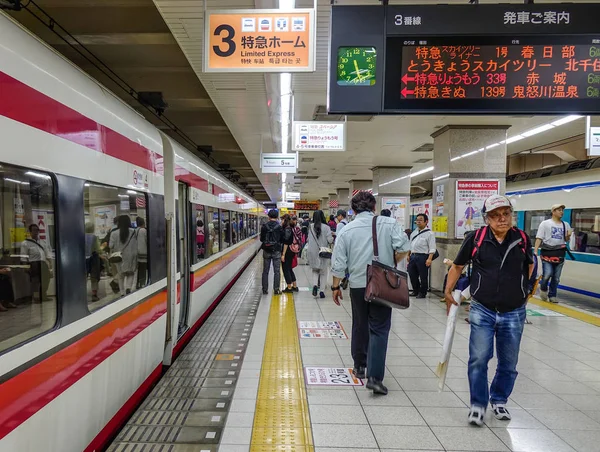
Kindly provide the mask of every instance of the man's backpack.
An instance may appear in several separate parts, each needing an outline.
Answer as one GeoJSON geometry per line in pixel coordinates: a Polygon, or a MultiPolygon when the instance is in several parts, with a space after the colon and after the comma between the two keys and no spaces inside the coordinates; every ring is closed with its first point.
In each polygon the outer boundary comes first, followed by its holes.
{"type": "Polygon", "coordinates": [[[280,240],[280,233],[278,233],[277,228],[268,228],[267,226],[267,230],[265,235],[265,239],[263,243],[263,248],[267,250],[275,250],[279,248],[280,240]]]}
{"type": "MultiPolygon", "coordinates": [[[[488,230],[488,226],[484,226],[476,231],[474,239],[474,245],[471,257],[471,260],[474,261],[478,254],[480,248],[487,234],[488,230]]],[[[515,227],[512,228],[512,229],[519,232],[521,236],[522,240],[519,244],[521,250],[525,255],[527,252],[526,248],[527,242],[526,234],[521,230],[515,227]]]]}

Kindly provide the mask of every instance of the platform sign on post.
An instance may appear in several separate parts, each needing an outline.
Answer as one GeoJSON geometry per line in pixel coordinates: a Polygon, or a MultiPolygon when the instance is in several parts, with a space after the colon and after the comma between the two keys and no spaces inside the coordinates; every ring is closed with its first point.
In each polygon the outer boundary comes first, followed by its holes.
{"type": "Polygon", "coordinates": [[[456,220],[455,227],[455,237],[459,239],[463,239],[467,232],[474,231],[485,225],[482,213],[483,204],[488,197],[499,193],[499,180],[456,180],[456,193],[455,216],[456,220]]]}
{"type": "Polygon", "coordinates": [[[208,11],[205,19],[206,23],[204,51],[204,72],[313,72],[315,68],[315,36],[314,13],[313,9],[276,10],[256,9],[254,10],[220,10],[208,11]]]}
{"type": "Polygon", "coordinates": [[[301,199],[301,193],[299,192],[292,192],[286,191],[286,200],[289,201],[297,201],[301,199]]]}
{"type": "Polygon", "coordinates": [[[333,122],[293,121],[292,149],[296,151],[345,151],[346,147],[346,124],[343,122],[333,122]]]}
{"type": "Polygon", "coordinates": [[[589,134],[590,138],[589,147],[589,156],[600,156],[600,127],[590,127],[590,131],[589,134]]]}
{"type": "Polygon", "coordinates": [[[297,154],[295,153],[286,154],[278,153],[261,154],[261,166],[263,174],[272,173],[295,173],[297,169],[297,154]]]}
{"type": "Polygon", "coordinates": [[[530,4],[443,5],[396,5],[380,8],[367,6],[332,7],[330,67],[338,70],[330,72],[328,111],[334,114],[352,113],[357,114],[442,114],[446,112],[469,114],[481,112],[499,114],[551,114],[555,113],[598,114],[600,110],[600,37],[596,19],[600,14],[600,4],[530,4]]]}

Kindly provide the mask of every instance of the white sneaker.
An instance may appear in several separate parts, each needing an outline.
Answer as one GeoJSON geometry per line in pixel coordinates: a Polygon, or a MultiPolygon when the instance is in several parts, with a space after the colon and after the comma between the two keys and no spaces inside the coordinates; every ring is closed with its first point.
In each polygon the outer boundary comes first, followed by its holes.
{"type": "Polygon", "coordinates": [[[485,408],[477,406],[472,406],[469,413],[468,417],[468,421],[470,425],[481,426],[483,426],[483,420],[485,412],[485,408]]]}
{"type": "Polygon", "coordinates": [[[511,420],[511,416],[509,412],[504,404],[492,404],[492,408],[494,413],[495,418],[499,420],[511,420]]]}
{"type": "Polygon", "coordinates": [[[552,303],[558,304],[558,301],[556,297],[550,297],[549,300],[552,303]]]}
{"type": "Polygon", "coordinates": [[[548,301],[548,295],[547,291],[540,291],[540,297],[542,301],[548,301]]]}

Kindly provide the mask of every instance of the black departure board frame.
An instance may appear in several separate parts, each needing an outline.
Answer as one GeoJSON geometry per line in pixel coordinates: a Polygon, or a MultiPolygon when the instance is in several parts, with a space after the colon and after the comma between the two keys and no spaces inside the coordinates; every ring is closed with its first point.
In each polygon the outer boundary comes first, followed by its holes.
{"type": "MultiPolygon", "coordinates": [[[[330,113],[355,114],[561,114],[600,114],[600,30],[594,17],[600,17],[600,4],[498,4],[494,5],[454,5],[332,6],[332,23],[330,52],[329,109],[330,113]],[[555,52],[549,68],[549,61],[536,60],[536,64],[545,64],[545,69],[538,68],[540,98],[533,98],[536,88],[527,88],[529,96],[513,98],[513,94],[521,95],[521,88],[506,94],[504,98],[414,98],[414,85],[406,72],[407,62],[402,59],[403,51],[414,56],[415,47],[439,47],[461,46],[479,48],[489,62],[490,46],[508,47],[513,57],[516,49],[533,46],[538,53],[545,47],[552,47],[555,52]],[[336,82],[337,48],[347,46],[375,45],[378,51],[377,82],[374,86],[339,86],[336,82]],[[567,65],[567,60],[556,55],[556,51],[563,46],[575,46],[577,63],[583,61],[582,55],[592,54],[591,60],[586,63],[587,75],[592,74],[591,83],[575,71],[568,72],[564,85],[573,94],[575,89],[568,86],[577,85],[577,98],[548,97],[553,93],[559,97],[562,88],[549,88],[550,71],[567,65]]],[[[512,90],[524,80],[528,80],[522,71],[507,71],[505,88],[512,90]]]]}

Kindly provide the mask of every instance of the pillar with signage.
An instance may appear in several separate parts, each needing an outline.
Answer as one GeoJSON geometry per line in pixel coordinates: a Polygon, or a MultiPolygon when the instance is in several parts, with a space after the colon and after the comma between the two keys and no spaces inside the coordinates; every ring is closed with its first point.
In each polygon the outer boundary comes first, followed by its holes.
{"type": "Polygon", "coordinates": [[[329,197],[325,197],[321,198],[320,208],[324,213],[327,217],[328,216],[329,208],[329,197]]]}
{"type": "Polygon", "coordinates": [[[377,194],[377,214],[383,209],[387,209],[391,211],[392,215],[401,226],[402,230],[410,227],[410,190],[411,182],[410,175],[411,167],[375,167],[373,170],[373,192],[377,194]]]}
{"type": "Polygon", "coordinates": [[[338,210],[341,209],[345,210],[347,213],[350,209],[349,196],[349,189],[342,188],[338,188],[337,191],[337,196],[339,207],[338,205],[338,210]]]}
{"type": "Polygon", "coordinates": [[[349,190],[349,200],[351,201],[352,197],[360,191],[368,191],[373,193],[373,180],[351,180],[349,184],[350,185],[349,190]]]}
{"type": "Polygon", "coordinates": [[[511,126],[455,126],[449,125],[432,134],[434,141],[433,206],[431,226],[436,236],[437,245],[440,256],[432,265],[431,288],[441,290],[447,269],[443,262],[444,257],[451,260],[456,256],[466,233],[477,229],[484,224],[481,212],[485,199],[493,194],[505,193],[507,129],[511,126]]]}
{"type": "Polygon", "coordinates": [[[331,215],[336,215],[339,207],[339,202],[338,198],[337,193],[331,194],[330,192],[329,197],[329,202],[327,208],[327,212],[331,215]]]}

